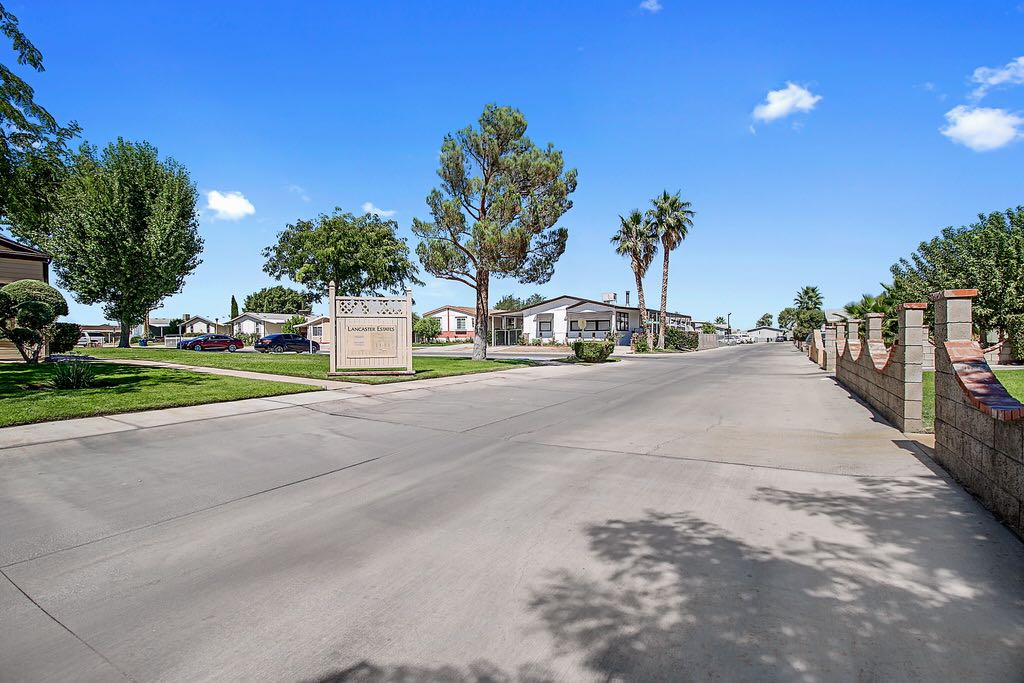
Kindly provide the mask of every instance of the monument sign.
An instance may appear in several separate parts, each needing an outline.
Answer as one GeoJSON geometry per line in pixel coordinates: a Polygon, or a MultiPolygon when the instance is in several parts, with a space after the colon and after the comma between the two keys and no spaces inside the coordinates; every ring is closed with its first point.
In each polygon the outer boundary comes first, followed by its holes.
{"type": "Polygon", "coordinates": [[[412,329],[411,292],[407,289],[403,297],[336,297],[335,283],[331,281],[329,291],[330,311],[329,315],[333,341],[330,357],[330,375],[401,374],[412,374],[412,329]]]}

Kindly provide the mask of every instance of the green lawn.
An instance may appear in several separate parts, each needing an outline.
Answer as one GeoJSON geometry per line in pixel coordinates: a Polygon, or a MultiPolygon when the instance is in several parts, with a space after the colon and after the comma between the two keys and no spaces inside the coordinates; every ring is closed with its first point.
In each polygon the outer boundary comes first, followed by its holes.
{"type": "Polygon", "coordinates": [[[28,364],[0,364],[0,427],[29,423],[234,400],[294,393],[315,390],[315,387],[277,382],[252,380],[169,369],[99,363],[93,364],[99,386],[77,390],[54,390],[47,387],[55,367],[51,364],[29,365],[28,364]]]}
{"type": "MultiPolygon", "coordinates": [[[[935,383],[934,372],[926,370],[923,374],[923,382],[922,391],[923,395],[922,414],[925,432],[934,432],[935,408],[935,383]]],[[[1012,396],[1024,403],[1024,369],[1015,370],[995,370],[994,373],[1012,396]]]]}
{"type": "MultiPolygon", "coordinates": [[[[154,360],[200,366],[252,371],[325,380],[329,369],[329,357],[325,354],[279,354],[204,352],[168,349],[110,348],[84,349],[85,354],[98,358],[154,360]]],[[[412,360],[416,375],[402,376],[363,376],[336,378],[359,383],[378,384],[493,371],[534,364],[530,361],[514,359],[475,361],[465,358],[417,356],[412,360]]]]}

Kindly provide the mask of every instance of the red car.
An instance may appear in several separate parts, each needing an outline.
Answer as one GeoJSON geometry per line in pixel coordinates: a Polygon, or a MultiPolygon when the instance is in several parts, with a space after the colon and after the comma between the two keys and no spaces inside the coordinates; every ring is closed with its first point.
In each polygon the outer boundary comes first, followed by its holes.
{"type": "Polygon", "coordinates": [[[236,338],[225,335],[213,334],[208,334],[194,338],[180,341],[176,347],[180,349],[199,351],[212,350],[225,350],[233,352],[244,347],[244,342],[236,338]]]}

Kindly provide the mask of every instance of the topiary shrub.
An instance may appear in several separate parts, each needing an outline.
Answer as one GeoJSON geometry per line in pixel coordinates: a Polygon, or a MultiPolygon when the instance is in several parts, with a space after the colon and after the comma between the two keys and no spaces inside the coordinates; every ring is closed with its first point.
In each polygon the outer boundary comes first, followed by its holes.
{"type": "Polygon", "coordinates": [[[615,344],[613,338],[609,337],[603,340],[588,340],[578,339],[573,342],[572,347],[575,357],[582,362],[590,362],[595,363],[605,361],[611,355],[614,350],[615,344]]]}
{"type": "Polygon", "coordinates": [[[54,373],[51,379],[51,386],[55,389],[80,389],[92,387],[95,383],[95,375],[94,368],[88,362],[76,361],[58,363],[54,367],[54,373]]]}
{"type": "Polygon", "coordinates": [[[37,363],[43,347],[54,333],[54,323],[59,316],[68,315],[68,306],[62,294],[48,284],[37,280],[20,280],[0,287],[0,339],[8,339],[15,345],[24,360],[29,363],[37,363]]]}
{"type": "Polygon", "coordinates": [[[69,323],[60,322],[54,324],[54,330],[49,345],[49,349],[50,353],[61,354],[71,351],[77,344],[82,335],[80,325],[73,323],[69,323]]]}

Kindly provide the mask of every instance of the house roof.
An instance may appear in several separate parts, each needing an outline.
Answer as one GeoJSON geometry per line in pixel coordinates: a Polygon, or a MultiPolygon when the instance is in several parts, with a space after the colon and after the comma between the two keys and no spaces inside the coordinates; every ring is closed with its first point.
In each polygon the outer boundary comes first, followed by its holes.
{"type": "MultiPolygon", "coordinates": [[[[229,324],[246,317],[253,318],[264,322],[277,323],[282,323],[286,322],[296,315],[304,315],[295,313],[268,313],[244,312],[228,321],[224,324],[229,324]]],[[[307,318],[309,316],[302,316],[307,318]]]]}
{"type": "MultiPolygon", "coordinates": [[[[476,316],[476,311],[475,307],[463,306],[445,305],[422,314],[422,316],[427,316],[447,310],[453,310],[472,316],[476,316]]],[[[489,310],[489,315],[499,314],[509,312],[499,309],[492,309],[489,310]]]]}
{"type": "Polygon", "coordinates": [[[753,332],[759,330],[771,330],[777,332],[781,332],[785,331],[780,328],[769,326],[758,326],[753,328],[748,329],[747,332],[753,332]]]}
{"type": "Polygon", "coordinates": [[[208,324],[212,324],[216,325],[221,324],[216,321],[200,315],[196,315],[182,321],[182,326],[187,325],[196,321],[202,321],[208,324]]]}
{"type": "Polygon", "coordinates": [[[92,325],[88,325],[80,324],[79,327],[82,332],[119,332],[119,326],[108,324],[92,325]]]}
{"type": "Polygon", "coordinates": [[[325,315],[319,315],[309,319],[305,322],[294,326],[296,329],[301,328],[305,328],[317,324],[329,321],[329,316],[325,315]]]}
{"type": "Polygon", "coordinates": [[[171,318],[155,318],[151,317],[148,322],[150,326],[156,326],[160,327],[169,325],[171,318]]]}
{"type": "Polygon", "coordinates": [[[7,257],[42,261],[49,262],[51,258],[46,253],[15,241],[0,234],[0,254],[7,257]]]}
{"type": "MultiPolygon", "coordinates": [[[[560,295],[535,304],[512,311],[501,311],[498,313],[511,314],[520,313],[524,311],[545,305],[561,299],[571,299],[577,302],[566,308],[571,308],[585,304],[589,304],[601,306],[620,311],[639,311],[639,307],[631,306],[623,306],[613,302],[604,302],[571,295],[560,295]]],[[[667,311],[667,315],[690,319],[689,315],[671,311],[667,311]]],[[[648,313],[658,313],[660,309],[654,309],[647,307],[646,309],[648,313]]]]}

